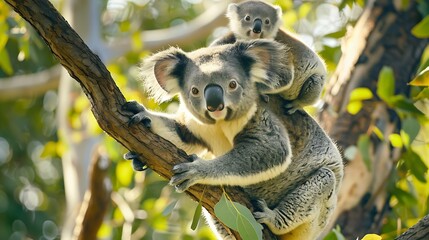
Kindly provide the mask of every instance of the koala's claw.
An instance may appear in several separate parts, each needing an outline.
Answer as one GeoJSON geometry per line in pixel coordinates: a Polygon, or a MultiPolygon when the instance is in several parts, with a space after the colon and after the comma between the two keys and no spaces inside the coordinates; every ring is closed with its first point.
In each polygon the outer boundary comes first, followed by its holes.
{"type": "Polygon", "coordinates": [[[124,103],[121,108],[124,111],[130,112],[134,114],[136,114],[140,112],[145,111],[145,110],[144,106],[143,106],[136,101],[130,101],[125,103],[124,103]]]}
{"type": "Polygon", "coordinates": [[[128,123],[130,125],[136,124],[138,123],[142,123],[146,128],[150,129],[151,127],[151,121],[150,117],[146,116],[146,111],[141,111],[143,112],[140,112],[131,117],[128,123]]]}
{"type": "Polygon", "coordinates": [[[198,174],[198,170],[195,169],[192,165],[192,163],[182,163],[174,166],[172,170],[173,174],[174,174],[171,179],[169,183],[170,185],[175,186],[178,192],[182,192],[186,190],[191,186],[195,184],[195,181],[199,178],[198,174]]]}
{"type": "Polygon", "coordinates": [[[189,156],[189,160],[192,162],[198,159],[198,156],[196,154],[192,154],[190,155],[189,156]]]}
{"type": "Polygon", "coordinates": [[[266,203],[265,200],[261,199],[260,199],[256,201],[256,206],[260,211],[255,211],[253,214],[258,223],[267,223],[271,222],[271,219],[275,218],[275,214],[274,211],[269,208],[266,203]]]}
{"type": "Polygon", "coordinates": [[[175,185],[175,188],[177,192],[181,193],[187,190],[192,184],[191,185],[190,180],[186,180],[181,183],[177,185],[175,185]]]}
{"type": "Polygon", "coordinates": [[[302,107],[295,101],[293,101],[284,105],[285,108],[287,113],[291,115],[292,114],[293,114],[297,111],[303,111],[302,107]]]}
{"type": "Polygon", "coordinates": [[[123,157],[124,159],[128,160],[132,160],[133,169],[136,171],[143,171],[147,169],[148,168],[146,164],[147,163],[142,162],[140,159],[138,154],[134,152],[130,151],[130,152],[124,154],[123,157]]]}
{"type": "Polygon", "coordinates": [[[128,122],[128,126],[133,125],[138,123],[142,123],[146,128],[151,128],[151,120],[149,116],[147,116],[147,111],[144,106],[135,101],[129,101],[122,105],[122,110],[129,112],[133,114],[128,122]]]}
{"type": "Polygon", "coordinates": [[[269,96],[265,94],[261,94],[260,96],[261,100],[265,102],[266,103],[270,102],[269,101],[269,96]]]}

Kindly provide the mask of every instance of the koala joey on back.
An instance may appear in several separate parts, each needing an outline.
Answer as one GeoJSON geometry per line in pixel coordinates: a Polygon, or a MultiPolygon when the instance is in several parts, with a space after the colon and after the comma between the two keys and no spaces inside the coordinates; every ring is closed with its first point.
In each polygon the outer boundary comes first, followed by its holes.
{"type": "MultiPolygon", "coordinates": [[[[123,109],[132,113],[130,123],[142,123],[153,132],[175,144],[189,155],[193,154],[192,161],[175,165],[172,170],[174,174],[170,182],[179,192],[184,191],[194,184],[241,186],[255,204],[257,210],[253,213],[257,221],[265,225],[281,239],[315,239],[323,230],[336,203],[337,191],[342,176],[341,159],[335,146],[313,119],[304,113],[300,114],[284,115],[280,105],[284,103],[285,99],[275,96],[268,103],[259,97],[260,90],[275,89],[284,76],[282,65],[286,50],[283,44],[264,39],[248,41],[237,41],[233,44],[229,44],[204,48],[188,53],[174,47],[155,54],[144,61],[142,71],[144,84],[156,99],[165,100],[175,95],[179,95],[180,105],[178,110],[174,115],[150,111],[135,101],[124,104],[123,109]],[[292,129],[294,139],[290,139],[287,129],[300,124],[305,124],[303,129],[292,129]],[[211,160],[205,160],[200,157],[206,152],[210,152],[216,157],[211,160]]],[[[220,239],[231,238],[220,223],[212,222],[212,226],[220,239]]],[[[137,154],[129,153],[124,157],[139,162],[137,154]]],[[[145,164],[136,164],[139,168],[145,164]]]]}
{"type": "Polygon", "coordinates": [[[291,102],[286,104],[290,114],[308,105],[314,104],[320,96],[324,85],[327,72],[324,62],[318,55],[303,43],[280,28],[282,21],[282,11],[279,6],[275,6],[259,1],[247,1],[239,4],[232,3],[228,6],[227,15],[229,22],[231,32],[213,42],[210,46],[233,43],[237,40],[247,40],[264,38],[274,40],[285,45],[289,50],[285,59],[284,67],[289,71],[290,78],[284,78],[276,89],[263,92],[265,94],[274,94],[278,93],[291,102]]]}

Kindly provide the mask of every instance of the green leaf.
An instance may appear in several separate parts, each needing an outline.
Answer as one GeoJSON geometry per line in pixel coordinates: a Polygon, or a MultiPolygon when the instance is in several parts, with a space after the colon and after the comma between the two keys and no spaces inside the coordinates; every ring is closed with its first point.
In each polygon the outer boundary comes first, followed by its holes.
{"type": "Polygon", "coordinates": [[[342,233],[341,234],[341,230],[339,226],[337,224],[336,228],[332,229],[330,233],[326,235],[324,239],[322,240],[346,240],[342,233]]]}
{"type": "Polygon", "coordinates": [[[352,101],[347,104],[347,110],[351,115],[355,115],[356,114],[361,110],[363,105],[362,102],[363,101],[352,101]]]}
{"type": "Polygon", "coordinates": [[[201,216],[202,210],[202,206],[201,201],[200,201],[197,206],[195,210],[191,226],[192,231],[193,230],[195,230],[198,224],[199,220],[201,216]]]}
{"type": "Polygon", "coordinates": [[[42,158],[53,157],[57,156],[57,143],[52,141],[50,141],[45,144],[42,152],[40,156],[42,158]]]}
{"type": "Polygon", "coordinates": [[[411,113],[419,115],[425,115],[418,109],[417,109],[412,101],[404,96],[400,95],[397,95],[390,98],[389,103],[390,103],[392,107],[396,107],[397,109],[398,110],[402,110],[411,113]]]}
{"type": "Polygon", "coordinates": [[[347,31],[346,28],[341,28],[339,31],[330,33],[324,36],[327,38],[333,38],[338,39],[344,37],[347,31]]]}
{"type": "Polygon", "coordinates": [[[214,208],[215,215],[227,226],[232,229],[237,231],[243,239],[247,239],[251,240],[256,239],[262,239],[262,226],[254,218],[252,214],[249,209],[241,204],[227,200],[224,193],[221,198],[214,208]]]}
{"type": "Polygon", "coordinates": [[[418,204],[416,197],[414,196],[410,193],[399,188],[395,187],[392,191],[392,194],[397,198],[400,203],[406,206],[413,206],[417,204],[418,204]]]}
{"type": "Polygon", "coordinates": [[[381,240],[382,238],[382,237],[376,234],[367,234],[361,239],[364,240],[381,240]]]}
{"type": "Polygon", "coordinates": [[[355,88],[350,94],[349,102],[347,106],[347,110],[350,114],[354,115],[358,113],[361,109],[363,105],[362,102],[364,100],[368,100],[372,98],[373,98],[373,94],[370,89],[366,88],[355,88]]]}
{"type": "Polygon", "coordinates": [[[394,133],[389,135],[389,139],[393,147],[400,148],[404,147],[403,146],[403,144],[401,136],[398,134],[394,133]]]}
{"type": "Polygon", "coordinates": [[[305,3],[301,4],[298,10],[298,14],[299,18],[304,18],[311,12],[312,8],[312,4],[308,3],[305,3]]]}
{"type": "Polygon", "coordinates": [[[429,86],[429,66],[428,66],[417,75],[409,84],[409,85],[416,86],[429,86]]]}
{"type": "Polygon", "coordinates": [[[424,88],[415,98],[416,102],[418,100],[429,99],[429,88],[424,88]]]}
{"type": "Polygon", "coordinates": [[[411,150],[407,150],[403,155],[405,165],[409,170],[411,174],[415,176],[418,181],[425,183],[427,182],[426,178],[426,174],[428,170],[428,168],[420,156],[415,152],[411,150]]]}
{"type": "Polygon", "coordinates": [[[134,173],[134,172],[130,164],[124,160],[117,163],[115,170],[116,178],[119,184],[121,184],[121,186],[129,186],[131,183],[134,173]]]}
{"type": "Polygon", "coordinates": [[[412,34],[415,36],[419,38],[429,38],[429,16],[426,16],[426,17],[411,29],[412,34]]]}
{"type": "Polygon", "coordinates": [[[356,88],[352,91],[350,95],[350,100],[348,101],[357,101],[368,100],[372,98],[373,98],[373,94],[371,90],[369,88],[365,88],[361,87],[363,88],[356,88]]]}
{"type": "Polygon", "coordinates": [[[362,156],[362,158],[366,166],[369,171],[371,170],[372,163],[370,153],[370,144],[371,144],[369,136],[363,134],[359,137],[357,145],[360,152],[362,156]]]}
{"type": "MultiPolygon", "coordinates": [[[[411,144],[414,140],[418,134],[420,130],[420,124],[417,120],[417,119],[409,117],[409,118],[404,119],[402,122],[402,129],[408,136],[408,141],[407,145],[411,144]]],[[[401,132],[401,137],[403,134],[401,130],[401,132]]]]}
{"type": "Polygon", "coordinates": [[[380,98],[381,99],[387,103],[389,103],[391,97],[394,96],[395,84],[394,74],[392,68],[390,67],[384,66],[381,70],[379,74],[379,77],[377,85],[377,94],[380,98]]]}
{"type": "Polygon", "coordinates": [[[175,201],[170,202],[162,212],[162,214],[163,216],[167,216],[171,214],[178,201],[177,200],[173,200],[175,201]]]}
{"type": "Polygon", "coordinates": [[[10,60],[9,53],[8,53],[6,48],[4,48],[0,50],[0,67],[3,69],[6,74],[11,75],[13,74],[13,69],[10,60]]]}

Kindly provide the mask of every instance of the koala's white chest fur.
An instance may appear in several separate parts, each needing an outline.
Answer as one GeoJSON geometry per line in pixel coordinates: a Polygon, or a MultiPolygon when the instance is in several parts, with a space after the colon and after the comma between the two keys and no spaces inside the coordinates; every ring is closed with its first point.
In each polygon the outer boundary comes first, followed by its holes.
{"type": "Polygon", "coordinates": [[[242,131],[245,126],[255,113],[257,108],[256,102],[249,110],[245,115],[237,119],[230,121],[226,121],[222,120],[218,121],[214,124],[205,124],[198,121],[192,117],[188,114],[184,114],[184,124],[188,127],[191,132],[202,139],[210,148],[214,156],[218,156],[222,155],[226,153],[232,149],[234,145],[234,139],[237,134],[242,131]]]}

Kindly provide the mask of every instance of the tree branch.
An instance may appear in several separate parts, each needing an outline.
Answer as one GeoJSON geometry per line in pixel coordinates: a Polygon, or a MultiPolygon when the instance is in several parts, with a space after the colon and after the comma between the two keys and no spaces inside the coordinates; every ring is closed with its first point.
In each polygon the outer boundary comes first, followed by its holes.
{"type": "Polygon", "coordinates": [[[19,97],[31,97],[36,96],[45,92],[50,89],[54,89],[58,86],[61,73],[61,67],[59,64],[50,68],[36,73],[21,75],[14,76],[9,78],[4,78],[0,80],[0,100],[2,101],[11,99],[15,99],[19,97]]]}
{"type": "Polygon", "coordinates": [[[394,239],[397,240],[422,240],[429,239],[429,215],[427,215],[416,224],[409,229],[398,237],[394,239]]]}
{"type": "MultiPolygon", "coordinates": [[[[163,177],[170,179],[172,175],[171,169],[175,164],[188,161],[187,155],[182,151],[169,142],[150,132],[142,126],[128,126],[129,115],[121,110],[121,106],[126,102],[124,97],[114,82],[110,74],[97,55],[91,52],[81,39],[52,5],[48,0],[35,0],[31,1],[19,0],[6,0],[21,16],[31,24],[42,37],[62,65],[67,69],[69,73],[81,86],[92,105],[92,111],[100,126],[103,130],[127,148],[137,152],[144,158],[148,166],[163,177]]],[[[215,206],[224,191],[220,187],[195,185],[186,192],[195,200],[202,199],[202,205],[213,215],[215,206]]],[[[251,208],[248,198],[239,188],[227,187],[225,189],[233,200],[241,203],[251,208]]],[[[267,240],[272,236],[269,231],[263,230],[267,240]]],[[[241,239],[236,232],[229,230],[236,238],[241,239]]]]}
{"type": "Polygon", "coordinates": [[[86,192],[76,222],[73,235],[73,239],[79,240],[92,239],[96,239],[98,230],[102,223],[105,213],[106,212],[110,202],[110,197],[112,188],[110,180],[107,175],[110,162],[105,153],[104,155],[99,148],[91,162],[91,168],[89,174],[91,179],[89,188],[86,192]]]}
{"type": "MultiPolygon", "coordinates": [[[[226,25],[228,21],[225,16],[225,12],[228,4],[231,1],[222,1],[208,9],[196,18],[188,22],[179,25],[164,29],[148,30],[144,31],[140,34],[140,38],[143,44],[145,50],[155,51],[170,45],[182,46],[191,42],[202,38],[208,36],[215,27],[226,25]]],[[[131,37],[127,37],[123,38],[117,38],[105,45],[106,51],[106,59],[109,60],[121,56],[125,53],[132,50],[132,46],[133,46],[131,37]]]]}

